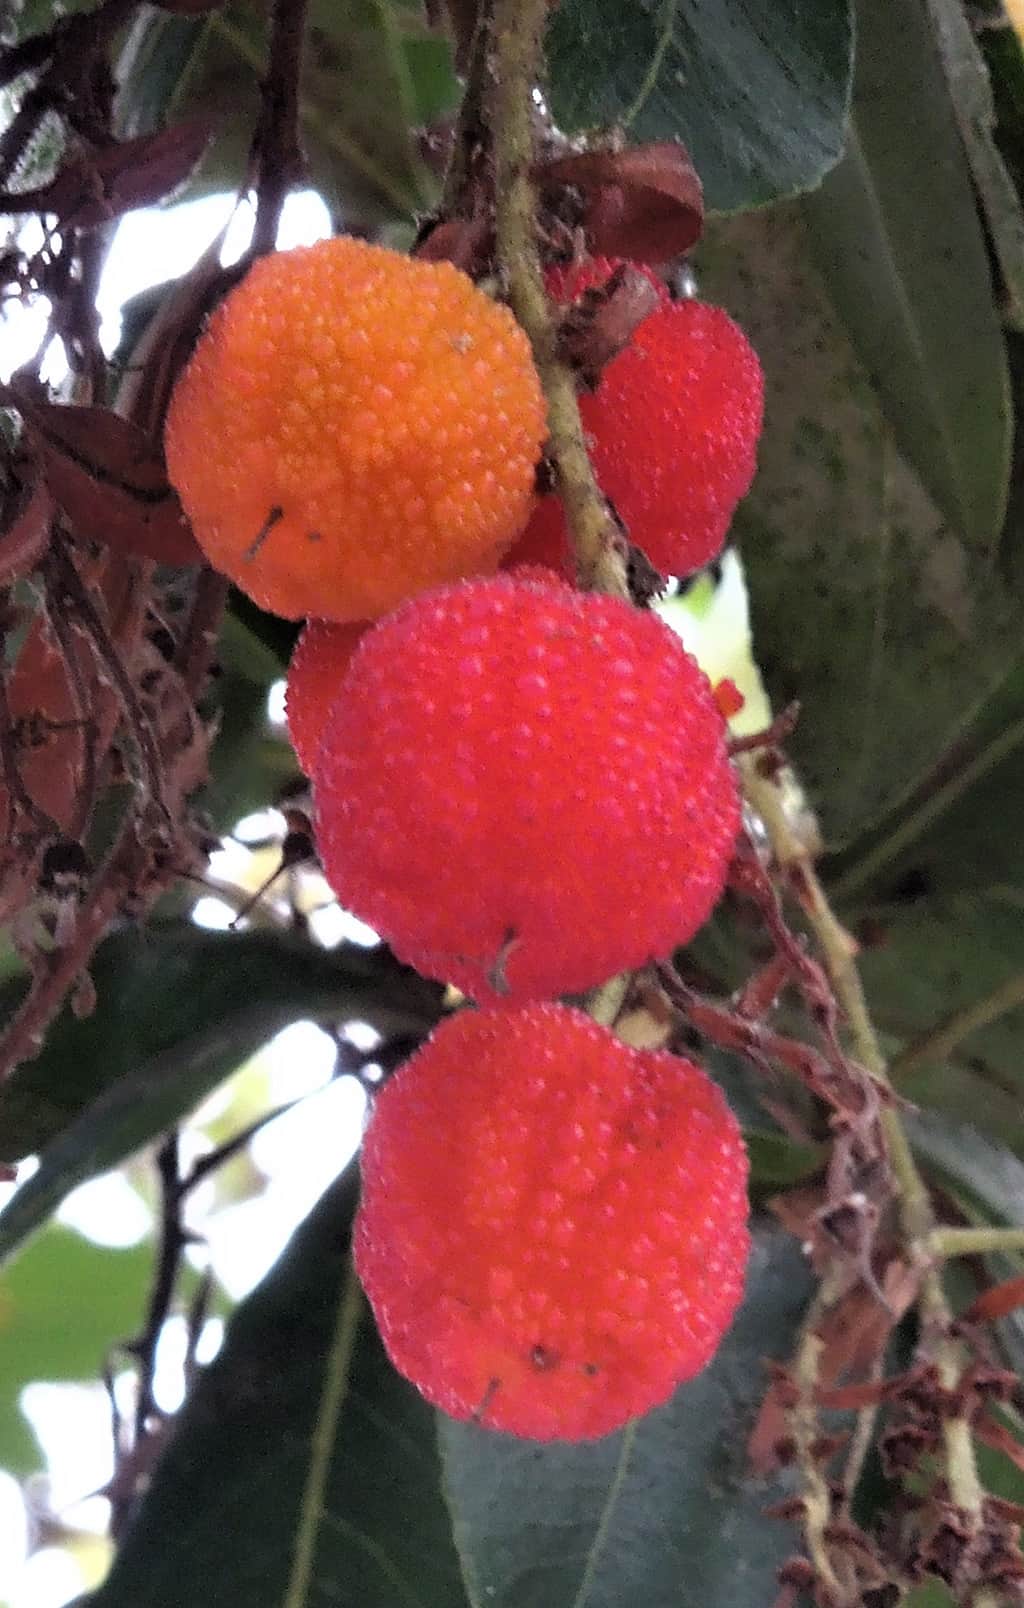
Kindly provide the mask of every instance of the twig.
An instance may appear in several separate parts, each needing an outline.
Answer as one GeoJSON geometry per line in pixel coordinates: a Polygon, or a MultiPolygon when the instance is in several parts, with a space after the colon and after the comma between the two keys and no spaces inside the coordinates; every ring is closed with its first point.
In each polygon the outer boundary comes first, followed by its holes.
{"type": "Polygon", "coordinates": [[[981,999],[950,1013],[926,1033],[902,1050],[891,1062],[891,1076],[896,1079],[925,1064],[941,1062],[970,1034],[1024,1004],[1024,972],[1014,975],[981,999]]]}
{"type": "Polygon", "coordinates": [[[0,767],[10,800],[10,819],[8,823],[8,837],[13,835],[15,807],[23,812],[35,825],[43,840],[48,838],[57,839],[63,835],[60,828],[50,815],[38,805],[28,792],[21,775],[15,726],[9,703],[6,680],[0,672],[0,767]]]}
{"type": "Polygon", "coordinates": [[[257,257],[274,251],[284,201],[292,186],[305,172],[300,139],[299,91],[302,51],[308,0],[274,0],[271,21],[268,71],[262,87],[261,112],[253,143],[253,154],[258,170],[256,218],[250,252],[257,257]]]}
{"type": "MultiPolygon", "coordinates": [[[[888,1083],[888,1070],[868,1009],[855,959],[856,945],[834,914],[805,846],[789,824],[779,788],[747,758],[739,761],[746,797],[763,821],[778,865],[789,879],[819,943],[859,1060],[880,1082],[888,1083]]],[[[939,1274],[928,1255],[935,1224],[928,1190],[918,1170],[897,1109],[892,1104],[881,1111],[881,1121],[900,1198],[903,1233],[909,1255],[923,1267],[919,1305],[922,1322],[922,1345],[931,1350],[944,1389],[956,1391],[962,1374],[963,1353],[951,1333],[952,1315],[939,1274]]],[[[969,1422],[961,1413],[943,1420],[944,1465],[951,1499],[961,1509],[972,1530],[978,1534],[984,1523],[984,1491],[979,1478],[969,1422]]],[[[974,1595],[973,1608],[994,1608],[999,1599],[985,1587],[974,1595]]]]}
{"type": "Polygon", "coordinates": [[[531,175],[535,152],[532,92],[538,77],[542,35],[549,11],[548,0],[495,0],[493,18],[493,75],[488,112],[494,147],[496,234],[499,265],[506,276],[513,310],[529,337],[547,401],[551,456],[557,487],[563,501],[581,585],[629,600],[625,540],[617,519],[601,493],[588,456],[573,375],[557,356],[557,332],[544,284],[536,233],[537,196],[531,175]]]}
{"type": "Polygon", "coordinates": [[[138,1394],[135,1413],[135,1447],[147,1437],[150,1423],[157,1411],[154,1394],[154,1383],[158,1342],[169,1313],[184,1251],[190,1239],[181,1222],[182,1186],[179,1168],[179,1137],[176,1128],[164,1140],[155,1158],[161,1189],[159,1252],[143,1330],[140,1336],[126,1348],[135,1354],[139,1363],[138,1394]]]}
{"type": "Polygon", "coordinates": [[[150,800],[164,819],[171,819],[164,795],[162,758],[151,720],[142,708],[133,682],[115,644],[67,550],[55,537],[44,570],[48,583],[48,590],[56,594],[49,599],[53,609],[59,610],[67,603],[83,627],[98,663],[109,678],[119,699],[141,758],[150,800]]]}
{"type": "Polygon", "coordinates": [[[180,1181],[179,1192],[182,1198],[192,1191],[211,1174],[244,1149],[253,1137],[265,1127],[303,1101],[307,1096],[300,1096],[295,1099],[276,1106],[255,1119],[217,1148],[199,1157],[188,1174],[180,1181]]]}
{"type": "Polygon", "coordinates": [[[84,836],[95,800],[96,772],[97,723],[90,709],[90,699],[72,637],[68,618],[62,608],[54,608],[48,594],[44,594],[44,607],[49,626],[58,644],[64,663],[73,708],[81,729],[83,765],[68,831],[71,838],[80,839],[84,836]]]}

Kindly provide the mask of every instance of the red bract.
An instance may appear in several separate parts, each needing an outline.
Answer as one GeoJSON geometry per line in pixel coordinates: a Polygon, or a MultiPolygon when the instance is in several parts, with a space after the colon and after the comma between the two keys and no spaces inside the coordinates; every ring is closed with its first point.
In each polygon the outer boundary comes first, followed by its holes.
{"type": "Polygon", "coordinates": [[[614,598],[502,576],[420,595],[366,634],[358,648],[324,733],[314,773],[318,839],[326,874],[342,903],[384,935],[399,956],[428,975],[453,981],[477,999],[506,994],[522,1000],[581,990],[670,951],[703,924],[722,890],[739,818],[737,788],[725,747],[724,725],[705,675],[663,622],[614,598]]]}
{"type": "MultiPolygon", "coordinates": [[[[667,301],[639,324],[628,347],[606,366],[596,391],[579,399],[596,477],[627,526],[630,536],[662,574],[687,575],[711,560],[720,551],[737,505],[753,479],[763,411],[763,376],[757,356],[739,328],[723,310],[698,300],[667,301]]],[[[566,530],[561,503],[551,495],[538,505],[527,528],[522,549],[535,562],[568,564],[566,530]]],[[[549,291],[558,302],[569,305],[588,287],[605,282],[616,265],[601,259],[548,273],[549,291]]],[[[516,564],[520,551],[518,543],[505,562],[516,564]]]]}
{"type": "Polygon", "coordinates": [[[698,1066],[669,1054],[633,1051],[581,1013],[552,1004],[464,1013],[448,1020],[382,1091],[363,1148],[363,1197],[355,1234],[356,1263],[393,1362],[432,1402],[454,1416],[537,1439],[579,1440],[606,1434],[665,1400],[676,1384],[697,1374],[715,1352],[741,1297],[748,1245],[745,1153],[739,1129],[719,1090],[698,1066]]]}

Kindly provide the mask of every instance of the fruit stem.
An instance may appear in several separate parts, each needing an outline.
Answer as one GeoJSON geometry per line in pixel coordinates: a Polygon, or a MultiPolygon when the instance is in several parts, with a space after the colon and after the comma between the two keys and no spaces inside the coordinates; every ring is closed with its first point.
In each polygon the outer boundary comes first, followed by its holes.
{"type": "Polygon", "coordinates": [[[535,153],[534,88],[540,75],[543,31],[549,8],[548,0],[494,0],[488,113],[494,150],[497,255],[515,314],[529,338],[548,406],[549,448],[582,587],[629,599],[625,538],[618,521],[598,487],[587,451],[573,373],[558,357],[556,325],[546,293],[537,240],[537,195],[532,176],[535,153]]]}
{"type": "MultiPolygon", "coordinates": [[[[805,914],[821,948],[837,999],[844,1011],[856,1057],[877,1080],[891,1087],[886,1063],[868,1008],[855,958],[856,944],[834,913],[816,873],[811,855],[787,817],[783,796],[773,776],[762,774],[755,756],[743,755],[737,761],[746,798],[764,824],[777,864],[796,891],[805,914]]],[[[920,1307],[923,1346],[930,1349],[945,1390],[952,1392],[959,1386],[964,1352],[951,1333],[952,1315],[932,1253],[933,1237],[937,1231],[929,1193],[919,1171],[895,1104],[882,1108],[881,1121],[899,1194],[904,1241],[912,1263],[921,1268],[920,1307]]],[[[961,1413],[943,1423],[944,1458],[951,1500],[963,1511],[974,1530],[982,1528],[984,1491],[978,1474],[970,1425],[961,1413]]],[[[973,1608],[993,1608],[999,1598],[984,1588],[973,1597],[973,1608]]]]}
{"type": "Polygon", "coordinates": [[[994,1252],[1024,1252],[1024,1228],[1008,1228],[990,1225],[967,1228],[949,1228],[941,1227],[934,1230],[930,1238],[929,1247],[936,1258],[946,1258],[994,1252]]]}

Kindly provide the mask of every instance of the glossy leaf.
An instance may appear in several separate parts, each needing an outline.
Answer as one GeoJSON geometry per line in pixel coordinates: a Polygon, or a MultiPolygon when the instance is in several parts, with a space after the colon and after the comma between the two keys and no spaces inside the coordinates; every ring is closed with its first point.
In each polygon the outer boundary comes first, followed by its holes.
{"type": "Polygon", "coordinates": [[[671,0],[655,7],[640,0],[564,0],[554,11],[548,34],[549,92],[555,120],[566,132],[606,125],[624,125],[633,141],[680,140],[687,148],[702,179],[708,207],[730,212],[803,191],[817,184],[841,155],[851,72],[852,36],[848,0],[671,0]]]}
{"type": "Polygon", "coordinates": [[[466,1608],[441,1490],[432,1411],[389,1366],[349,1264],[347,1245],[356,1185],[350,1176],[331,1188],[296,1234],[278,1265],[231,1319],[223,1350],[198,1381],[105,1585],[88,1603],[91,1608],[249,1608],[256,1603],[305,1608],[466,1608]]]}
{"type": "Polygon", "coordinates": [[[10,1253],[78,1183],[117,1164],[183,1116],[254,1051],[288,1023],[306,1017],[332,1022],[355,1016],[376,1024],[384,1034],[422,1031],[432,1025],[441,991],[392,961],[385,950],[367,952],[353,945],[327,952],[278,932],[212,933],[181,922],[116,935],[101,945],[92,968],[98,1007],[83,1021],[67,1008],[51,1030],[37,1059],[23,1064],[0,1093],[0,1160],[41,1149],[40,1168],[23,1183],[0,1215],[0,1258],[10,1253]]]}
{"type": "Polygon", "coordinates": [[[152,1247],[144,1246],[123,1251],[95,1245],[66,1227],[49,1228],[16,1264],[0,1271],[0,1466],[22,1476],[38,1470],[42,1459],[33,1431],[19,1407],[20,1390],[35,1380],[62,1381],[98,1379],[107,1352],[114,1343],[131,1337],[138,1329],[152,1270],[152,1247]]]}
{"type": "Polygon", "coordinates": [[[1006,504],[1012,431],[1007,364],[969,168],[927,14],[918,0],[857,0],[858,45],[853,107],[844,159],[805,207],[816,258],[857,353],[875,385],[894,436],[944,516],[972,552],[990,555],[998,545],[1006,504]]]}
{"type": "Polygon", "coordinates": [[[779,1230],[764,1227],[756,1237],[743,1309],[710,1367],[661,1407],[616,1436],[572,1446],[536,1444],[446,1420],[440,1421],[445,1483],[473,1608],[617,1608],[642,1601],[646,1608],[703,1608],[712,1603],[738,1608],[763,1608],[778,1591],[774,1572],[793,1545],[786,1526],[763,1511],[783,1494],[779,1485],[752,1479],[746,1471],[746,1441],[765,1385],[764,1358],[790,1356],[811,1283],[798,1247],[779,1230]]]}
{"type": "Polygon", "coordinates": [[[968,724],[1019,654],[1019,614],[993,567],[978,562],[942,518],[891,436],[880,401],[831,305],[809,251],[802,204],[715,225],[706,235],[699,261],[702,294],[727,306],[750,336],[766,370],[766,419],[756,480],[734,523],[750,585],[754,651],[776,708],[799,698],[802,718],[789,745],[833,849],[898,806],[968,724]]]}

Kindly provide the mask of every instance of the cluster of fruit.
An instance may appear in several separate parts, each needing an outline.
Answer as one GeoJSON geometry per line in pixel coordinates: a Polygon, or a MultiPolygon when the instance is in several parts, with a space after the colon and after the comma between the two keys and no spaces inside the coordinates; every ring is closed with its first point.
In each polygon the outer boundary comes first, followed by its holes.
{"type": "MultiPolygon", "coordinates": [[[[675,1056],[633,1051],[584,1015],[549,1001],[671,952],[705,921],[723,888],[740,814],[722,714],[705,676],[660,619],[614,598],[577,591],[560,501],[535,490],[546,409],[527,341],[511,315],[450,264],[418,262],[347,238],[262,260],[215,314],[175,392],[165,434],[169,472],[208,559],[266,608],[308,619],[289,672],[288,721],[298,756],[314,782],[318,842],[326,875],[342,902],[425,974],[454,983],[481,1006],[450,1018],[381,1093],[366,1142],[356,1261],[394,1363],[449,1413],[538,1438],[601,1435],[658,1402],[709,1359],[739,1300],[747,1244],[744,1149],[733,1117],[705,1073],[675,1056]]],[[[763,405],[760,365],[726,314],[696,301],[673,302],[658,281],[654,307],[580,402],[597,475],[636,542],[661,571],[688,574],[716,554],[752,474],[763,405]]],[[[609,283],[617,264],[591,261],[549,273],[551,298],[570,310],[609,283]]]]}

